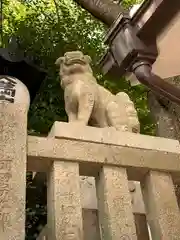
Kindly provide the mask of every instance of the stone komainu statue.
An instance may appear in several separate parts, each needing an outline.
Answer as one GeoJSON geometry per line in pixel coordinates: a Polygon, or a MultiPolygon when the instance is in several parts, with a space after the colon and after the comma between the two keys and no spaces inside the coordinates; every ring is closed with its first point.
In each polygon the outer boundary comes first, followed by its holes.
{"type": "Polygon", "coordinates": [[[91,58],[79,51],[75,51],[71,52],[67,52],[64,56],[57,59],[56,65],[60,66],[60,72],[61,86],[64,90],[65,108],[66,112],[68,116],[69,122],[73,122],[82,125],[89,125],[99,127],[113,127],[117,130],[126,131],[139,132],[139,123],[136,110],[135,111],[134,105],[126,93],[120,92],[116,95],[114,95],[106,89],[98,84],[93,74],[92,70],[90,66],[91,58]]]}

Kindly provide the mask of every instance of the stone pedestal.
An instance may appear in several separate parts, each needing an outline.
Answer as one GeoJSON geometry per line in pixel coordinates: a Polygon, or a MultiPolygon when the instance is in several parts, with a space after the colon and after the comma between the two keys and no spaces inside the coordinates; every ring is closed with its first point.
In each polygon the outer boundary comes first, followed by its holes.
{"type": "Polygon", "coordinates": [[[29,95],[27,89],[21,82],[16,79],[8,77],[0,77],[0,239],[7,240],[25,240],[25,205],[26,201],[25,197],[26,185],[26,161],[27,155],[26,151],[27,127],[27,113],[29,106],[29,95]]]}

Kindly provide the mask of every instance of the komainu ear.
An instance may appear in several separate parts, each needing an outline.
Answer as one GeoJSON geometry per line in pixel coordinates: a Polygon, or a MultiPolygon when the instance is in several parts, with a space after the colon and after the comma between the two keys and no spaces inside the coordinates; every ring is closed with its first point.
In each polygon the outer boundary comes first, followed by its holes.
{"type": "Polygon", "coordinates": [[[91,57],[87,55],[84,55],[84,57],[87,63],[91,63],[92,61],[91,57]]]}
{"type": "Polygon", "coordinates": [[[56,66],[60,66],[63,61],[64,61],[64,57],[60,57],[56,60],[55,64],[56,66]]]}

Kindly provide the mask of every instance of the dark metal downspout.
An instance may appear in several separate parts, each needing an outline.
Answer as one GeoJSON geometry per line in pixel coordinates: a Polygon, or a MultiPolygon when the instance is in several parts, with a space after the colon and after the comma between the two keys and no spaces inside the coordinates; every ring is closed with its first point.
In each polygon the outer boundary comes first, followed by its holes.
{"type": "Polygon", "coordinates": [[[152,73],[150,65],[143,63],[144,64],[139,64],[139,66],[136,66],[133,71],[135,75],[139,81],[140,82],[151,89],[151,90],[172,101],[173,102],[178,103],[176,104],[180,105],[180,90],[173,85],[163,80],[163,79],[156,75],[152,73]]]}

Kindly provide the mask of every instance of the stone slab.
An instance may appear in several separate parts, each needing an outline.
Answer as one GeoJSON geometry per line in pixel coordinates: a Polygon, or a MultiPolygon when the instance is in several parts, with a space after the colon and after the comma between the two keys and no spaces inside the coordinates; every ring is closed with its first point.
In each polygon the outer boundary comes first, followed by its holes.
{"type": "Polygon", "coordinates": [[[130,147],[137,148],[163,151],[172,152],[180,152],[180,146],[179,141],[171,139],[164,138],[144,135],[129,132],[125,132],[117,131],[112,128],[100,128],[88,126],[84,126],[78,127],[73,123],[59,122],[55,122],[48,136],[53,136],[57,138],[64,139],[68,139],[80,141],[85,141],[97,143],[111,144],[113,145],[130,147]]]}

